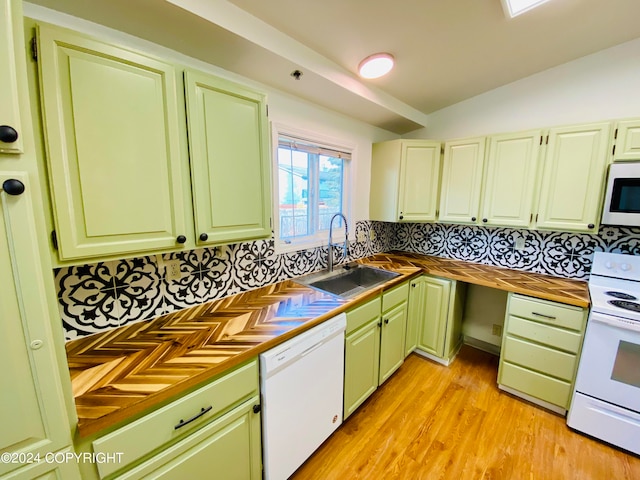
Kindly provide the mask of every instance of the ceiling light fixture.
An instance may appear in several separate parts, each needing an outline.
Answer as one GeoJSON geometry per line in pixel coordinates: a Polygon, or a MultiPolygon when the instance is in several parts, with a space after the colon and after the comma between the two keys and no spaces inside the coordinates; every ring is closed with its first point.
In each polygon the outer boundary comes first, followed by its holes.
{"type": "Polygon", "coordinates": [[[359,74],[361,77],[369,79],[378,78],[388,73],[394,67],[394,58],[391,54],[385,53],[377,53],[366,58],[359,64],[358,69],[359,74]]]}
{"type": "Polygon", "coordinates": [[[509,18],[513,18],[517,16],[541,5],[545,3],[550,0],[501,0],[505,14],[509,18]]]}

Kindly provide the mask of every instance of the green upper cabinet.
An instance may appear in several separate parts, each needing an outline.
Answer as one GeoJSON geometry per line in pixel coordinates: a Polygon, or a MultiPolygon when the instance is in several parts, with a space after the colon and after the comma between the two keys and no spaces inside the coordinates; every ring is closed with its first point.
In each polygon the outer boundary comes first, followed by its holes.
{"type": "Polygon", "coordinates": [[[479,215],[480,196],[481,192],[485,149],[485,137],[445,142],[445,145],[439,214],[439,220],[443,222],[460,223],[476,223],[479,215]]]}
{"type": "Polygon", "coordinates": [[[270,150],[265,96],[228,81],[188,70],[185,74],[185,83],[192,176],[195,229],[198,243],[204,244],[227,243],[235,241],[269,237],[271,232],[270,150]]]}
{"type": "Polygon", "coordinates": [[[372,162],[370,204],[370,216],[372,220],[395,222],[399,221],[412,222],[420,222],[435,221],[437,217],[438,198],[441,164],[441,143],[423,140],[395,140],[373,144],[372,150],[372,162]]]}
{"type": "Polygon", "coordinates": [[[19,103],[19,94],[15,70],[16,66],[14,37],[15,39],[14,25],[11,21],[14,14],[15,3],[9,0],[0,0],[0,57],[0,64],[2,68],[0,72],[0,125],[0,153],[18,154],[23,152],[23,147],[19,103]]]}
{"type": "Polygon", "coordinates": [[[489,137],[489,143],[487,155],[484,191],[482,205],[482,224],[489,226],[509,226],[525,228],[531,225],[539,153],[542,137],[542,130],[535,130],[513,134],[498,135],[489,137]]]}
{"type": "Polygon", "coordinates": [[[578,231],[596,233],[598,230],[606,171],[609,157],[609,148],[611,137],[611,123],[599,123],[550,129],[542,179],[536,225],[540,229],[578,231]]]}
{"type": "Polygon", "coordinates": [[[59,28],[39,24],[37,30],[41,97],[52,201],[60,261],[183,247],[183,243],[194,244],[185,212],[185,181],[188,177],[183,106],[179,96],[179,76],[172,65],[59,28]]]}
{"type": "Polygon", "coordinates": [[[614,156],[614,161],[640,161],[640,119],[635,119],[618,122],[616,128],[616,138],[614,156]]]}

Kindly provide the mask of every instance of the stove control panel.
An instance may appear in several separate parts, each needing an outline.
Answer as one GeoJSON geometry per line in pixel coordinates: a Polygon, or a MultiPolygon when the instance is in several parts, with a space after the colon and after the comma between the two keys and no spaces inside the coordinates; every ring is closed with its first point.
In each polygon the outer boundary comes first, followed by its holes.
{"type": "Polygon", "coordinates": [[[594,255],[591,275],[597,275],[623,279],[640,281],[640,256],[613,253],[599,252],[595,252],[594,255]]]}

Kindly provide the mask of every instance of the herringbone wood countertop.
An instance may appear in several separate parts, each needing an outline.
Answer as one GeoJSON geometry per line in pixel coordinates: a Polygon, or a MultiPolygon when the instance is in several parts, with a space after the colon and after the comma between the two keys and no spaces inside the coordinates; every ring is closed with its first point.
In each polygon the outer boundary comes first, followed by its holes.
{"type": "Polygon", "coordinates": [[[358,262],[398,272],[401,276],[352,299],[344,300],[318,291],[289,280],[175,312],[147,321],[137,323],[69,342],[66,349],[78,417],[78,428],[81,436],[86,436],[134,417],[147,410],[194,387],[314,326],[362,301],[398,284],[420,272],[584,307],[589,306],[588,283],[555,277],[424,255],[393,252],[371,256],[358,262]]]}

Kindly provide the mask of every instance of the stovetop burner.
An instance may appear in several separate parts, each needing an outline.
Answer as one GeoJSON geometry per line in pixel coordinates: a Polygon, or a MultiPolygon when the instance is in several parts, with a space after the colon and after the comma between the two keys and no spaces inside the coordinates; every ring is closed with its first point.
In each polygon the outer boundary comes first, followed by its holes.
{"type": "Polygon", "coordinates": [[[612,297],[623,300],[637,300],[637,297],[634,296],[626,293],[615,291],[606,291],[605,294],[612,297]]]}
{"type": "Polygon", "coordinates": [[[635,312],[640,312],[640,303],[633,302],[622,300],[610,300],[612,301],[608,301],[608,303],[617,307],[635,312]]]}

